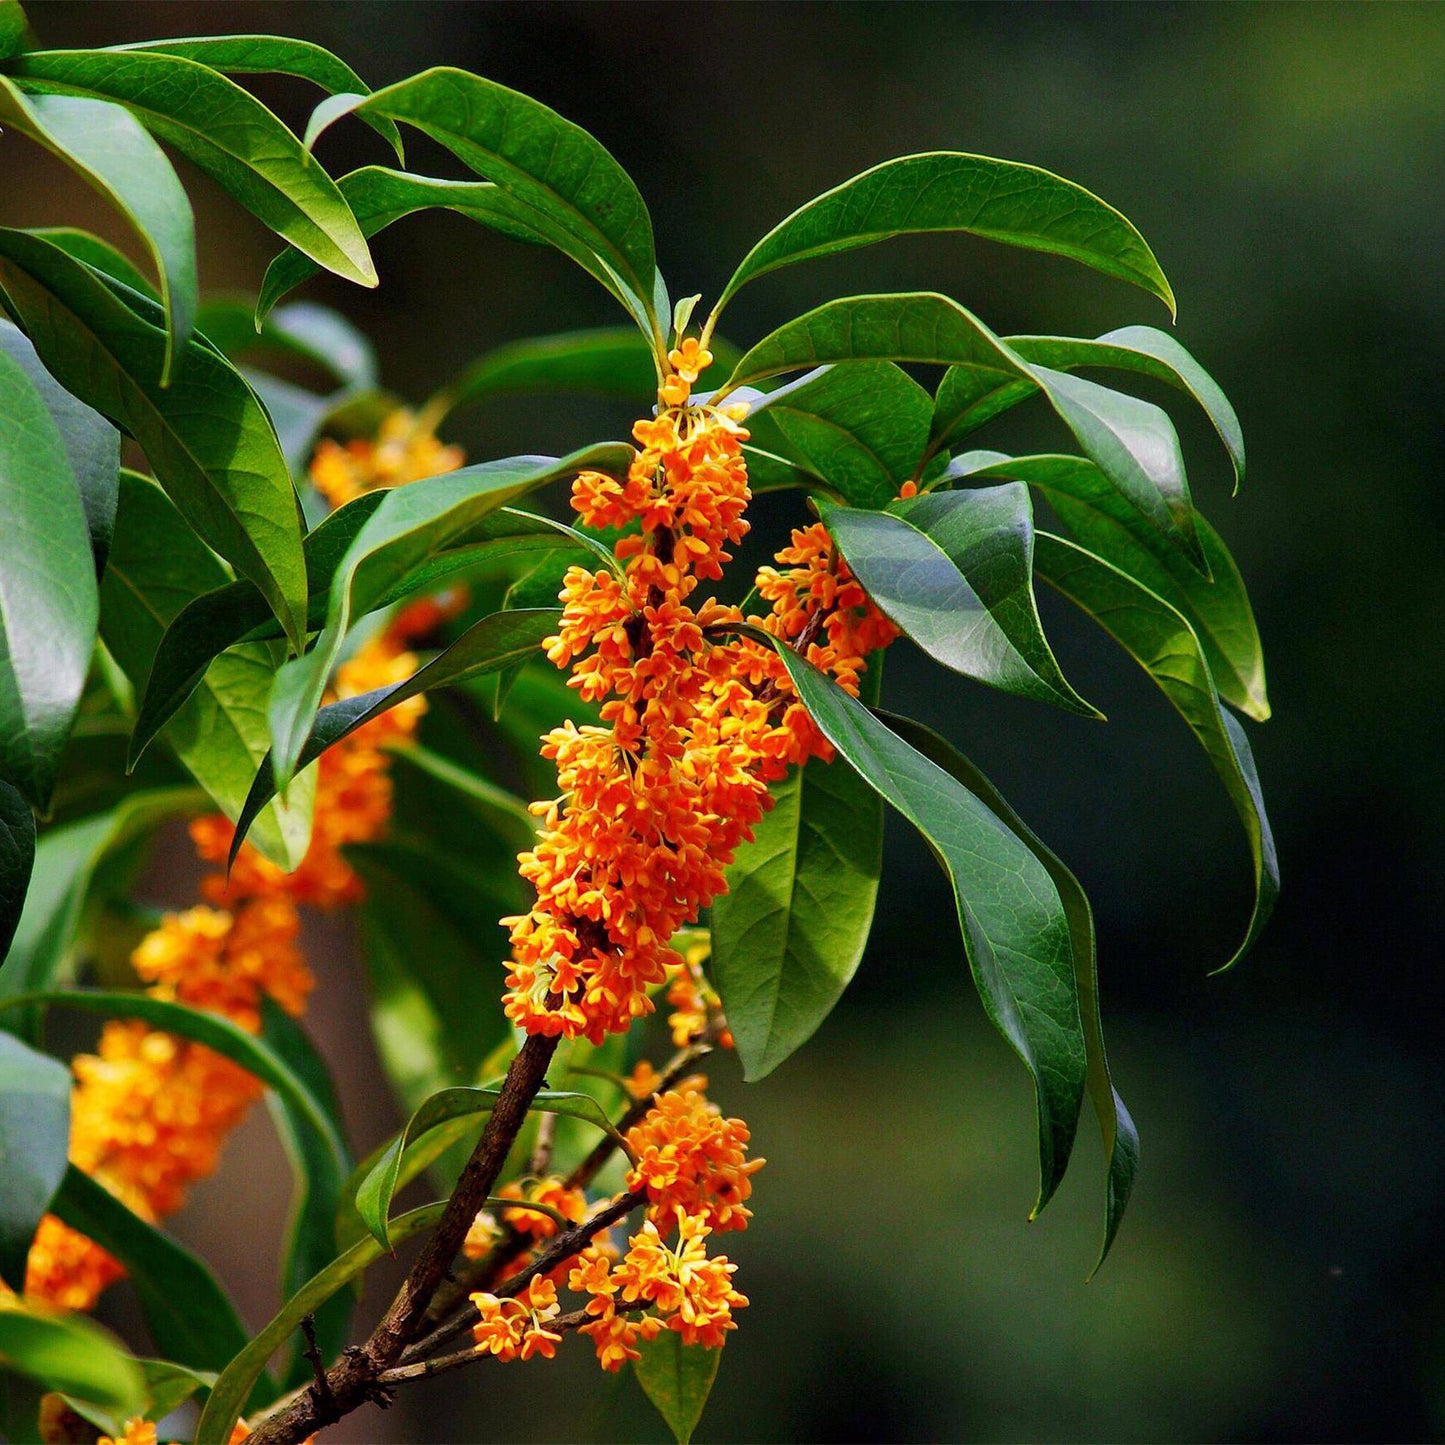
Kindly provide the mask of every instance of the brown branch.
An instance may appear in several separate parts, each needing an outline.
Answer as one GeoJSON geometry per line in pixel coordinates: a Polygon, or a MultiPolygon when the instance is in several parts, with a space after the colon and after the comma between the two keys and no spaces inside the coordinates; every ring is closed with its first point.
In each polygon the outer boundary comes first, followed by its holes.
{"type": "Polygon", "coordinates": [[[323,1398],[320,1382],[257,1427],[248,1438],[252,1445],[297,1445],[320,1428],[335,1423],[364,1402],[389,1403],[389,1391],[381,1379],[422,1326],[428,1304],[447,1275],[479,1208],[492,1190],[534,1098],[542,1086],[558,1040],[535,1034],[528,1039],[511,1064],[497,1102],[442,1216],[385,1315],[362,1347],[349,1347],[324,1377],[329,1399],[323,1398]]]}

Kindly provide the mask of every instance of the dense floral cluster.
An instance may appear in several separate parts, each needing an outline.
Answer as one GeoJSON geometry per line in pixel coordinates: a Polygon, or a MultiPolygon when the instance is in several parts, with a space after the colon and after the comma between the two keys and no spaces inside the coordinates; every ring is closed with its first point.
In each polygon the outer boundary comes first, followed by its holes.
{"type": "MultiPolygon", "coordinates": [[[[152,996],[217,1014],[254,1033],[260,1030],[263,995],[294,1017],[302,1013],[315,982],[299,946],[300,906],[328,909],[361,898],[363,886],[341,851],[346,844],[374,839],[384,831],[392,808],[387,746],[413,733],[426,702],[417,697],[378,717],[320,756],[311,843],[299,868],[288,874],[246,843],[228,876],[224,867],[235,829],[220,813],[194,820],[190,831],[200,859],[217,867],[200,884],[206,903],[164,918],[132,953],[134,971],[152,996]]],[[[263,1091],[253,1076],[212,1050],[133,1020],[106,1023],[95,1052],[74,1059],[70,1155],[74,1163],[150,1222],[181,1208],[192,1184],[214,1171],[227,1138],[263,1091]]],[[[70,1309],[88,1309],[123,1270],[108,1253],[52,1216],[44,1218],[29,1254],[25,1294],[70,1309]]],[[[435,622],[430,613],[408,611],[340,668],[333,685],[338,698],[356,695],[404,679],[418,664],[406,641],[435,622]]],[[[408,415],[411,463],[395,455],[399,428],[388,422],[369,471],[360,450],[348,451],[359,489],[426,475],[439,460],[459,464],[454,450],[420,445],[408,415]]],[[[317,486],[340,465],[324,445],[317,458],[317,486]]]]}
{"type": "Polygon", "coordinates": [[[358,438],[342,444],[328,438],[320,439],[310,466],[311,480],[333,508],[341,506],[368,491],[399,486],[420,479],[445,473],[460,467],[465,459],[461,448],[441,443],[429,426],[408,409],[396,409],[383,420],[375,439],[358,438]]]}

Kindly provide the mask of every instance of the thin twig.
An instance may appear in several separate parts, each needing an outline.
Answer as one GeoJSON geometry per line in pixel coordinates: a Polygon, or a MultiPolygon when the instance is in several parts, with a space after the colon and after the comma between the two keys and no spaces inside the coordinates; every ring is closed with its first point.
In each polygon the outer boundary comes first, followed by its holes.
{"type": "Polygon", "coordinates": [[[335,1408],[335,1403],[327,1377],[325,1364],[321,1355],[316,1335],[314,1314],[307,1313],[301,1320],[301,1328],[305,1342],[304,1355],[313,1368],[314,1380],[311,1388],[317,1392],[317,1407],[323,1411],[335,1408]]]}

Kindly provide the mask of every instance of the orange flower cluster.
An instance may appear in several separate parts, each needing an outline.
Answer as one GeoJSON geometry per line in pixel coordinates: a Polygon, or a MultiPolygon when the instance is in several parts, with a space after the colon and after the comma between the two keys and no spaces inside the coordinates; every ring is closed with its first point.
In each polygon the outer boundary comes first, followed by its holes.
{"type": "MultiPolygon", "coordinates": [[[[157,1426],[139,1416],[127,1420],[119,1437],[100,1435],[95,1445],[157,1445],[157,1426]]],[[[250,1429],[242,1419],[233,1428],[228,1445],[240,1445],[249,1437],[250,1429]]],[[[310,1437],[302,1445],[310,1445],[314,1437],[310,1437]]]]}
{"type": "Polygon", "coordinates": [[[316,447],[310,467],[311,480],[332,507],[340,507],[363,493],[382,488],[390,488],[451,471],[461,466],[465,458],[461,448],[441,443],[429,427],[409,409],[397,409],[384,419],[374,440],[360,439],[343,444],[324,437],[316,447]]]}
{"type": "Polygon", "coordinates": [[[561,1336],[547,1328],[560,1312],[555,1282],[543,1276],[531,1281],[521,1297],[502,1299],[489,1293],[473,1293],[469,1298],[481,1317],[472,1330],[479,1353],[489,1353],[503,1361],[519,1358],[526,1361],[538,1354],[545,1358],[553,1358],[561,1336]]]}
{"type": "MultiPolygon", "coordinates": [[[[653,1010],[649,990],[685,963],[668,945],[673,935],[724,890],[724,872],[768,805],[767,787],[788,765],[828,751],[772,649],[735,633],[744,620],[737,608],[692,599],[701,580],[716,580],[749,526],[742,516],[750,496],[743,453],[745,408],[689,404],[691,382],[713,359],[691,339],[672,353],[657,418],[634,425],[639,450],[624,479],[583,472],[573,484],[573,507],[589,527],[641,526],[616,547],[623,575],[572,568],[565,579],[561,625],[547,652],[585,699],[601,702],[601,726],[564,725],[544,736],[542,753],[557,764],[561,797],[533,806],[545,829],[534,847],[519,858],[521,874],[536,888],[537,902],[528,914],[508,920],[513,951],[505,1012],[528,1032],[600,1040],[653,1010]]],[[[804,649],[809,658],[855,690],[865,651],[893,634],[828,547],[825,532],[808,529],[779,557],[791,570],[766,575],[774,615],[757,621],[804,649]]],[[[681,1013],[697,1009],[683,984],[681,1013]]]]}
{"type": "MultiPolygon", "coordinates": [[[[235,830],[219,813],[196,819],[189,830],[200,858],[218,867],[200,885],[208,904],[167,916],[134,950],[132,964],[151,995],[223,1016],[250,1032],[260,1031],[262,995],[299,1017],[315,982],[298,945],[301,924],[298,904],[325,909],[360,899],[363,885],[342,854],[345,844],[377,838],[388,824],[392,794],[386,745],[412,735],[426,704],[420,696],[392,709],[322,754],[318,762],[313,834],[299,869],[289,875],[247,844],[227,877],[224,867],[235,830]]],[[[224,1142],[263,1090],[251,1075],[212,1050],[131,1020],[106,1023],[96,1051],[73,1060],[71,1160],[152,1223],[182,1207],[191,1184],[215,1171],[224,1142]]],[[[26,1295],[71,1309],[89,1310],[105,1287],[124,1274],[119,1264],[90,1240],[48,1215],[42,1222],[27,1260],[26,1295]]],[[[404,645],[414,629],[435,626],[434,616],[409,610],[337,671],[334,696],[352,696],[402,680],[416,670],[417,658],[404,645]]],[[[383,426],[368,485],[401,476],[393,452],[403,429],[395,416],[383,426]]],[[[453,449],[422,445],[407,414],[417,475],[430,475],[423,465],[460,463],[453,449]]],[[[318,453],[318,487],[336,467],[318,453]]]]}
{"type": "MultiPolygon", "coordinates": [[[[464,1241],[463,1252],[472,1260],[481,1260],[506,1236],[505,1226],[538,1244],[555,1236],[559,1227],[556,1221],[541,1209],[501,1207],[501,1224],[494,1213],[486,1209],[477,1214],[464,1241]]],[[[498,1199],[512,1199],[553,1210],[571,1223],[579,1223],[585,1218],[587,1206],[585,1194],[581,1189],[569,1188],[556,1176],[526,1182],[515,1181],[503,1187],[498,1199]]],[[[504,1280],[527,1266],[535,1250],[529,1250],[510,1262],[497,1276],[504,1280]]]]}

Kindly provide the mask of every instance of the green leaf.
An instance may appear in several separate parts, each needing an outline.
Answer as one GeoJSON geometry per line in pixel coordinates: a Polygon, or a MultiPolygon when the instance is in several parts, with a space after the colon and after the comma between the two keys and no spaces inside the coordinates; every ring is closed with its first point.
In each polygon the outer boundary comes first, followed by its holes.
{"type": "Polygon", "coordinates": [[[50,1209],[61,1221],[101,1246],[124,1266],[131,1279],[155,1345],[171,1359],[192,1369],[219,1370],[247,1343],[246,1330],[231,1299],[209,1268],[196,1256],[132,1212],[125,1204],[73,1165],[68,1168],[50,1209]]]}
{"type": "MultiPolygon", "coordinates": [[[[500,671],[535,654],[545,638],[555,633],[560,614],[554,609],[497,612],[481,619],[410,677],[401,682],[334,702],[316,711],[309,736],[295,762],[296,770],[304,769],[330,747],[395,706],[432,688],[454,685],[468,679],[500,671]]],[[[276,793],[275,774],[263,759],[238,818],[232,850],[233,861],[252,822],[276,793]]]]}
{"type": "Polygon", "coordinates": [[[27,337],[9,322],[0,318],[0,349],[23,369],[59,430],[62,444],[80,492],[97,573],[102,574],[109,551],[117,512],[120,458],[120,434],[103,416],[67,392],[46,370],[27,337]]]}
{"type": "Polygon", "coordinates": [[[688,1445],[705,1408],[719,1368],[722,1350],[685,1345],[677,1331],[663,1330],[655,1339],[638,1343],[640,1357],[634,1364],[634,1372],[640,1386],[672,1432],[678,1445],[688,1445]]]}
{"type": "Polygon", "coordinates": [[[1040,532],[1038,539],[1037,570],[1051,585],[1094,617],[1154,679],[1197,737],[1221,779],[1246,832],[1254,866],[1255,902],[1246,937],[1223,969],[1234,966],[1248,952],[1261,933],[1277,897],[1279,885],[1277,856],[1252,756],[1242,727],[1221,705],[1208,664],[1197,637],[1185,617],[1149,589],[1103,559],[1065,540],[1040,532]]]}
{"type": "Polygon", "coordinates": [[[915,473],[928,442],[933,405],[930,395],[898,367],[888,362],[861,362],[819,370],[768,394],[754,405],[747,422],[754,444],[792,461],[823,480],[834,493],[856,507],[882,507],[897,496],[901,484],[915,473]]]}
{"type": "MultiPolygon", "coordinates": [[[[330,94],[369,94],[369,89],[349,65],[321,46],[308,41],[260,34],[218,35],[159,40],[110,47],[118,51],[141,51],[179,56],[228,75],[261,73],[282,74],[311,81],[330,94]]],[[[402,142],[398,128],[384,117],[362,117],[392,147],[399,161],[405,163],[402,142]]]]}
{"type": "Polygon", "coordinates": [[[376,285],[376,272],[355,218],[326,172],[271,111],[213,68],[182,56],[135,50],[33,51],[7,62],[7,71],[28,92],[69,94],[114,101],[126,107],[158,139],[176,148],[276,233],[334,273],[365,286],[376,285]]]}
{"type": "Polygon", "coordinates": [[[1130,1115],[1112,1083],[1103,1039],[1097,975],[1095,934],[1092,911],[1082,887],[1064,864],[1032,833],[979,769],[942,737],[914,721],[891,714],[882,714],[883,720],[908,743],[956,779],[989,806],[1035,855],[1055,883],[1069,920],[1077,986],[1088,1054],[1087,1089],[1100,1127],[1107,1166],[1104,1237],[1095,1270],[1102,1265],[1116,1237],[1134,1183],[1139,1159],[1139,1137],[1130,1115]]]}
{"type": "Polygon", "coordinates": [[[36,848],[36,833],[33,811],[20,793],[8,783],[0,782],[0,966],[5,962],[23,911],[34,863],[36,848]]]}
{"type": "Polygon", "coordinates": [[[1006,343],[1027,361],[1065,372],[1080,367],[1100,367],[1143,374],[1183,391],[1196,400],[1220,436],[1234,468],[1237,488],[1244,480],[1245,456],[1243,433],[1234,409],[1216,382],[1179,342],[1168,334],[1147,326],[1129,326],[1110,332],[1093,341],[1052,336],[1012,336],[1006,343]]]}
{"type": "MultiPolygon", "coordinates": [[[[126,471],[122,476],[121,503],[111,560],[102,584],[102,634],[109,649],[139,693],[148,689],[148,678],[165,632],[187,603],[229,581],[224,568],[184,522],[164,493],[150,480],[126,471]]],[[[178,759],[230,819],[236,820],[269,741],[264,710],[274,675],[285,654],[279,643],[262,642],[235,647],[209,662],[200,681],[168,718],[166,740],[178,759]]],[[[281,867],[294,868],[305,852],[309,837],[309,798],[302,790],[269,810],[255,831],[255,845],[281,867]]]]}
{"type": "Polygon", "coordinates": [[[123,1419],[141,1414],[148,1395],[141,1368],[113,1335],[80,1314],[52,1314],[21,1302],[0,1310],[0,1373],[19,1374],[35,1381],[45,1389],[64,1393],[94,1404],[123,1419]]]}
{"type": "Polygon", "coordinates": [[[717,310],[747,281],[785,265],[859,247],[899,235],[929,232],[967,232],[1012,245],[1065,256],[1149,291],[1175,310],[1173,293],[1146,241],[1123,215],[1080,186],[1031,165],[956,152],[933,152],[893,159],[874,167],[809,202],[768,233],[749,253],[725,287],[717,310]]]}
{"type": "Polygon", "coordinates": [[[128,305],[96,274],[52,244],[22,232],[0,229],[0,282],[44,364],[60,384],[136,438],[177,507],[205,541],[260,587],[295,643],[304,639],[305,577],[295,491],[272,426],[252,391],[228,363],[194,337],[169,388],[158,384],[166,338],[147,316],[160,320],[158,309],[132,292],[128,305]]]}
{"type": "Polygon", "coordinates": [[[0,1175],[6,1182],[0,1197],[0,1278],[18,1292],[24,1289],[26,1261],[35,1232],[66,1172],[69,1138],[71,1078],[69,1070],[56,1060],[34,1050],[10,1034],[0,1031],[0,1175]]]}
{"type": "MultiPolygon", "coordinates": [[[[313,1313],[384,1253],[382,1247],[369,1237],[348,1249],[292,1296],[278,1313],[226,1367],[212,1390],[197,1427],[196,1445],[227,1445],[232,1429],[271,1356],[293,1336],[306,1316],[313,1313]]],[[[391,1222],[391,1236],[397,1245],[434,1226],[447,1208],[444,1201],[410,1211],[391,1222]]]]}
{"type": "Polygon", "coordinates": [[[798,695],[825,736],[875,790],[921,831],[951,879],[973,978],[989,1018],[1019,1056],[1033,1080],[1037,1103],[1041,1187],[1034,1214],[1048,1201],[1063,1175],[1074,1138],[1086,1079],[1086,1047],[1080,1015],[1068,919],[1052,879],[1032,852],[973,794],[892,732],[861,704],[788,647],[778,647],[798,695]]]}
{"type": "Polygon", "coordinates": [[[882,861],[883,813],[882,800],[847,762],[813,759],[770,787],[774,805],[755,828],[753,842],[742,844],[727,874],[727,891],[716,899],[711,910],[712,970],[748,1081],[765,1077],[815,1033],[851,980],[861,960],[872,922],[882,861]]]}
{"type": "Polygon", "coordinates": [[[628,446],[613,444],[589,448],[562,459],[530,456],[505,459],[418,481],[389,493],[355,538],[333,575],[324,630],[311,653],[288,664],[277,676],[269,710],[277,786],[284,789],[294,773],[327,681],[352,620],[380,604],[394,583],[465,538],[485,517],[542,485],[585,469],[624,474],[633,454],[628,446]]]}
{"type": "Polygon", "coordinates": [[[879,608],[928,655],[955,671],[1000,690],[1053,704],[1088,717],[1101,717],[1065,680],[1044,636],[1033,593],[1034,518],[1026,486],[1016,483],[971,491],[931,493],[892,504],[886,513],[820,503],[820,513],[849,567],[879,608]]]}
{"type": "Polygon", "coordinates": [[[42,812],[47,809],[94,649],[98,607],[93,556],[76,483],[58,427],[25,370],[5,351],[0,351],[0,527],[6,540],[0,554],[0,781],[12,784],[42,812]]]}
{"type": "Polygon", "coordinates": [[[140,123],[122,107],[107,101],[67,95],[23,95],[8,78],[0,75],[0,120],[51,151],[119,210],[151,253],[158,277],[166,318],[166,346],[160,381],[168,384],[178,353],[192,333],[198,302],[194,220],[186,192],[165,154],[140,123]]]}
{"type": "Polygon", "coordinates": [[[19,0],[0,0],[0,59],[7,59],[22,49],[26,39],[28,28],[27,20],[19,0]]]}
{"type": "Polygon", "coordinates": [[[1223,699],[1260,722],[1270,716],[1261,643],[1242,577],[1226,545],[1206,519],[1196,515],[1198,535],[1212,581],[1204,577],[1119,494],[1093,463],[1079,457],[1047,455],[1012,458],[993,452],[974,452],[958,457],[950,465],[948,475],[957,480],[1014,477],[1039,487],[1076,542],[1115,565],[1180,611],[1195,630],[1223,699]]]}
{"type": "MultiPolygon", "coordinates": [[[[273,311],[256,331],[253,305],[243,298],[210,299],[199,309],[197,327],[231,361],[253,350],[271,348],[327,370],[340,386],[361,390],[374,389],[378,383],[375,353],[370,342],[355,326],[331,308],[303,301],[273,311]]],[[[331,398],[316,399],[328,407],[335,404],[331,398]]]]}
{"type": "Polygon", "coordinates": [[[27,228],[27,233],[52,243],[74,258],[106,276],[121,283],[158,304],[160,299],[153,285],[125,255],[94,234],[77,228],[60,226],[27,228]]]}
{"type": "Polygon", "coordinates": [[[460,69],[438,67],[388,86],[365,99],[323,103],[307,132],[308,146],[322,129],[344,113],[384,115],[408,123],[439,142],[479,174],[491,180],[531,210],[525,224],[572,256],[583,247],[637,299],[650,336],[663,337],[652,297],[657,273],[651,219],[635,184],[608,151],[585,131],[532,98],[460,69]]]}
{"type": "MultiPolygon", "coordinates": [[[[393,1139],[356,1191],[356,1208],[373,1236],[388,1251],[394,1247],[388,1217],[401,1166],[408,1148],[438,1126],[460,1118],[491,1112],[501,1095],[500,1089],[450,1088],[433,1095],[414,1112],[403,1130],[393,1139]]],[[[581,1119],[595,1126],[615,1140],[621,1138],[596,1099],[585,1093],[543,1090],[536,1094],[528,1110],[581,1119]]]]}

